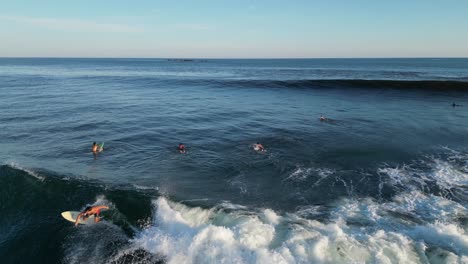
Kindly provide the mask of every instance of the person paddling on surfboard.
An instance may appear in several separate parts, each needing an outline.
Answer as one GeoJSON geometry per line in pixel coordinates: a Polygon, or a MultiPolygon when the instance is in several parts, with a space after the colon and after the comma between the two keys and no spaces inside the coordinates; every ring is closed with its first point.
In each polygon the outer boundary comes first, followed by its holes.
{"type": "Polygon", "coordinates": [[[75,226],[77,226],[81,218],[84,220],[93,215],[95,216],[95,223],[99,222],[100,220],[99,216],[102,209],[109,209],[109,207],[104,205],[100,205],[102,206],[89,206],[85,208],[85,210],[78,215],[75,221],[75,226]]]}
{"type": "Polygon", "coordinates": [[[183,154],[184,153],[186,152],[186,148],[184,144],[180,143],[177,149],[178,149],[179,153],[183,154]]]}

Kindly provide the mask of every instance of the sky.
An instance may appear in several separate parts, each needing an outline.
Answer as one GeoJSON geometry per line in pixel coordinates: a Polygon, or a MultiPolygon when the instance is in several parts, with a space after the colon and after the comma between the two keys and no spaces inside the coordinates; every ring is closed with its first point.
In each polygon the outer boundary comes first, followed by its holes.
{"type": "Polygon", "coordinates": [[[164,1],[150,0],[82,0],[78,1],[48,0],[0,0],[0,57],[88,57],[175,58],[302,58],[419,57],[468,57],[468,1],[464,0],[404,0],[383,1],[375,0],[293,0],[285,1],[237,0],[233,1],[221,0],[164,1]]]}

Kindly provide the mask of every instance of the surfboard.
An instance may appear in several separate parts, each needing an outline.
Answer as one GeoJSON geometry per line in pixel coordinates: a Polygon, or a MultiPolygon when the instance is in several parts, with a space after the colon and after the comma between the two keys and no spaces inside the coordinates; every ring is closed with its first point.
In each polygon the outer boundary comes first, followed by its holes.
{"type": "MultiPolygon", "coordinates": [[[[75,223],[77,217],[80,213],[81,212],[73,211],[66,211],[61,213],[62,217],[67,220],[71,222],[75,223]]],[[[80,218],[79,224],[89,225],[95,223],[95,216],[93,215],[84,220],[82,219],[84,218],[80,218]]]]}
{"type": "Polygon", "coordinates": [[[103,151],[104,143],[104,142],[100,145],[99,146],[98,151],[101,152],[103,151]]]}

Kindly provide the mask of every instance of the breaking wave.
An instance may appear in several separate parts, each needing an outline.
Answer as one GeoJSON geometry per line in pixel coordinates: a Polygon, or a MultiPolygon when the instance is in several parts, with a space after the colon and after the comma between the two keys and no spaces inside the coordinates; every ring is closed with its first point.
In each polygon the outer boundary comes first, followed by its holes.
{"type": "Polygon", "coordinates": [[[468,261],[468,234],[459,222],[461,218],[468,216],[464,207],[456,202],[415,191],[399,195],[391,202],[380,204],[373,199],[340,200],[330,212],[330,220],[325,222],[304,218],[295,213],[280,214],[270,209],[265,209],[253,212],[243,210],[226,213],[223,209],[205,209],[198,207],[189,207],[161,197],[154,201],[154,213],[152,226],[144,230],[132,240],[132,247],[141,248],[153,254],[165,256],[166,263],[399,263],[462,263],[468,261]],[[425,220],[420,218],[425,215],[429,215],[425,220]]]}

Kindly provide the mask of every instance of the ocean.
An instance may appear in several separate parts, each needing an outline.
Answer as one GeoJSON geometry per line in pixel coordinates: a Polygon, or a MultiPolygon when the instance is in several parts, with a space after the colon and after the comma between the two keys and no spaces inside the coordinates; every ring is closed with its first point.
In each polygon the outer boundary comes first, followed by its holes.
{"type": "Polygon", "coordinates": [[[187,60],[153,59],[5,58],[0,58],[0,263],[468,263],[468,59],[194,59],[187,60]],[[109,205],[100,223],[75,227],[59,215],[63,211],[81,211],[87,205],[109,205]],[[91,152],[92,142],[105,143],[104,151],[95,156],[91,152]],[[264,145],[266,152],[255,152],[251,145],[258,142],[264,145]],[[187,146],[187,153],[181,155],[176,149],[180,142],[187,146]],[[321,114],[329,119],[320,122],[321,114]]]}

